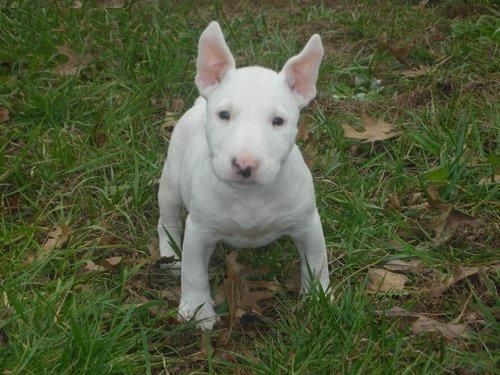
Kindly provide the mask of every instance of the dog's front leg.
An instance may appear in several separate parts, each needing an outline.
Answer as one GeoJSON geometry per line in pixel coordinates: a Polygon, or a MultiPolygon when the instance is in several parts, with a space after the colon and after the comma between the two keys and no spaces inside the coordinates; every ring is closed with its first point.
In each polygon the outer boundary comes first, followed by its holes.
{"type": "Polygon", "coordinates": [[[314,212],[295,233],[291,236],[299,252],[301,259],[301,293],[305,293],[309,290],[311,282],[311,276],[318,281],[324,291],[326,292],[330,284],[328,267],[327,254],[323,232],[319,215],[316,209],[314,212]]]}
{"type": "Polygon", "coordinates": [[[185,231],[182,255],[181,278],[181,295],[179,309],[179,314],[182,319],[188,320],[196,316],[199,327],[205,330],[212,329],[217,320],[212,301],[209,284],[208,267],[209,261],[215,246],[215,240],[213,235],[203,227],[193,222],[189,214],[186,221],[185,231]]]}

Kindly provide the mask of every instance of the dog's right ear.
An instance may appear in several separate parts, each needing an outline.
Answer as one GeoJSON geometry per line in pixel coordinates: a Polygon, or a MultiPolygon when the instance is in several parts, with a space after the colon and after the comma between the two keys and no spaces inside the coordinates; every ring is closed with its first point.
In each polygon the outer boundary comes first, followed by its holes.
{"type": "Polygon", "coordinates": [[[202,97],[206,97],[218,86],[224,77],[230,70],[235,69],[235,61],[225,41],[220,25],[216,22],[212,21],[200,36],[198,47],[197,71],[195,82],[202,97]]]}

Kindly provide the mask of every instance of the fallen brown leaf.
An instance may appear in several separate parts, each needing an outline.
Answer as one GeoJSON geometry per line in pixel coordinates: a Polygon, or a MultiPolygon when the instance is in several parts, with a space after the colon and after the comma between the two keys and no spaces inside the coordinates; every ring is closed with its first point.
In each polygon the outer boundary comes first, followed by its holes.
{"type": "Polygon", "coordinates": [[[442,245],[448,242],[459,227],[466,226],[470,226],[475,227],[479,225],[479,221],[478,219],[461,212],[457,210],[451,205],[447,205],[444,211],[431,226],[434,230],[435,233],[434,242],[437,245],[442,245]]]}
{"type": "Polygon", "coordinates": [[[306,116],[301,116],[298,127],[298,130],[297,137],[299,140],[306,141],[310,138],[311,133],[310,132],[310,125],[311,121],[310,117],[306,116]]]}
{"type": "Polygon", "coordinates": [[[437,283],[430,287],[429,292],[432,297],[438,297],[442,295],[445,291],[455,284],[459,282],[459,281],[476,274],[480,271],[480,267],[467,267],[459,266],[453,270],[453,274],[449,275],[445,280],[437,282],[437,283]]]}
{"type": "Polygon", "coordinates": [[[405,46],[399,46],[392,40],[387,40],[387,34],[384,32],[379,39],[379,45],[384,48],[388,49],[397,60],[401,63],[405,65],[409,65],[408,57],[414,45],[410,44],[405,46]]]}
{"type": "Polygon", "coordinates": [[[149,264],[152,265],[159,261],[161,258],[161,256],[159,248],[159,244],[157,239],[155,239],[148,246],[150,254],[149,260],[149,264]]]}
{"type": "Polygon", "coordinates": [[[171,301],[179,302],[181,292],[180,285],[170,285],[163,287],[161,291],[160,290],[160,295],[161,297],[171,301]]]}
{"type": "Polygon", "coordinates": [[[179,98],[173,100],[170,108],[172,112],[177,113],[179,113],[183,111],[185,105],[183,99],[179,98]]]}
{"type": "Polygon", "coordinates": [[[226,256],[226,276],[223,283],[226,298],[228,305],[230,321],[230,326],[234,326],[234,324],[242,318],[245,314],[262,315],[263,309],[258,303],[259,301],[273,297],[281,288],[277,282],[273,281],[250,281],[245,279],[242,274],[247,274],[251,273],[242,265],[236,261],[237,253],[234,251],[226,256]]]}
{"type": "Polygon", "coordinates": [[[8,121],[10,117],[8,109],[3,107],[0,107],[0,123],[8,121]]]}
{"type": "Polygon", "coordinates": [[[341,125],[344,130],[344,136],[348,138],[358,139],[362,140],[362,143],[379,141],[387,139],[392,138],[402,133],[401,132],[394,131],[394,127],[395,126],[380,119],[376,120],[363,113],[362,116],[363,126],[365,130],[360,132],[351,127],[350,125],[344,124],[341,125]]]}
{"type": "Polygon", "coordinates": [[[397,271],[405,273],[417,273],[422,271],[423,270],[421,261],[419,260],[404,261],[400,260],[391,260],[383,265],[383,269],[384,268],[391,271],[397,271]]]}
{"type": "Polygon", "coordinates": [[[374,292],[379,293],[393,292],[398,291],[402,291],[406,282],[409,281],[408,277],[404,275],[392,272],[388,270],[379,268],[372,268],[368,270],[368,280],[367,289],[374,292]]]}
{"type": "Polygon", "coordinates": [[[178,120],[176,114],[172,112],[166,112],[165,115],[165,119],[161,126],[160,125],[160,130],[159,132],[161,137],[165,140],[169,140],[173,130],[178,120]]]}
{"type": "Polygon", "coordinates": [[[59,226],[56,226],[49,234],[44,242],[43,247],[43,253],[48,252],[60,248],[66,244],[71,234],[71,228],[67,225],[63,225],[59,226]]]}
{"type": "Polygon", "coordinates": [[[433,319],[424,316],[420,316],[412,325],[412,331],[416,334],[431,332],[439,332],[445,337],[449,339],[456,339],[463,338],[467,336],[467,332],[466,325],[464,324],[442,323],[433,319]]]}
{"type": "Polygon", "coordinates": [[[64,55],[68,58],[67,62],[59,65],[54,68],[54,73],[61,76],[77,76],[92,60],[92,55],[81,55],[76,52],[68,45],[64,43],[64,45],[56,47],[59,53],[64,55]]]}
{"type": "Polygon", "coordinates": [[[413,333],[417,334],[426,333],[438,333],[450,340],[458,339],[467,337],[467,329],[465,324],[442,323],[422,314],[410,312],[402,308],[395,306],[385,312],[385,316],[390,317],[401,317],[410,321],[410,325],[413,333]]]}
{"type": "Polygon", "coordinates": [[[86,264],[84,268],[85,271],[90,272],[95,271],[97,272],[106,270],[105,269],[105,267],[98,265],[91,260],[85,260],[86,264]]]}
{"type": "Polygon", "coordinates": [[[110,266],[114,266],[118,265],[121,262],[122,258],[121,256],[114,256],[116,257],[112,257],[105,260],[110,266]]]}
{"type": "Polygon", "coordinates": [[[388,201],[391,206],[397,209],[399,209],[402,207],[401,204],[400,200],[397,194],[398,193],[393,193],[388,196],[388,201]]]}

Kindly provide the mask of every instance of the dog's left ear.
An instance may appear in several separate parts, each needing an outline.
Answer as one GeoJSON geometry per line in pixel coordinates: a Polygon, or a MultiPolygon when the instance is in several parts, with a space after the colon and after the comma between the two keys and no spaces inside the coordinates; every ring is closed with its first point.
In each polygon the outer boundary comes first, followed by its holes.
{"type": "Polygon", "coordinates": [[[298,104],[300,108],[305,107],[316,95],[316,83],[318,76],[319,68],[324,52],[320,36],[315,33],[310,39],[304,48],[301,53],[289,59],[280,73],[284,78],[286,82],[297,98],[298,104]]]}
{"type": "Polygon", "coordinates": [[[195,81],[200,93],[203,97],[207,97],[220,83],[224,77],[230,70],[235,69],[235,61],[226,43],[220,25],[213,20],[203,32],[200,37],[198,47],[198,54],[196,66],[197,70],[195,81]]]}

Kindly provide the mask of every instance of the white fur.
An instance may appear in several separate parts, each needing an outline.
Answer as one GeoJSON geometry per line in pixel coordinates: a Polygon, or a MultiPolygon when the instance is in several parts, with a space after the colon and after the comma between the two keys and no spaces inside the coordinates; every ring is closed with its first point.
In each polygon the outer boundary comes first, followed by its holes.
{"type": "Polygon", "coordinates": [[[295,142],[299,112],[316,94],[315,84],[323,52],[320,36],[314,35],[300,54],[290,59],[280,73],[259,67],[237,68],[217,22],[212,22],[201,35],[198,50],[196,84],[202,96],[180,119],[172,135],[158,193],[160,212],[158,227],[161,256],[177,259],[166,231],[179,246],[182,226],[178,215],[182,203],[189,212],[186,222],[182,247],[182,268],[180,260],[170,265],[172,271],[181,269],[181,298],[178,315],[183,319],[196,318],[201,329],[211,329],[217,320],[210,293],[208,273],[208,263],[216,243],[222,241],[236,248],[260,247],[286,235],[290,236],[298,249],[302,262],[302,291],[308,290],[311,272],[326,292],[329,285],[327,254],[321,225],[315,202],[312,177],[295,142]],[[219,118],[220,111],[227,111],[230,115],[229,121],[219,118]],[[273,125],[274,117],[281,117],[285,122],[279,126],[273,125]]]}

